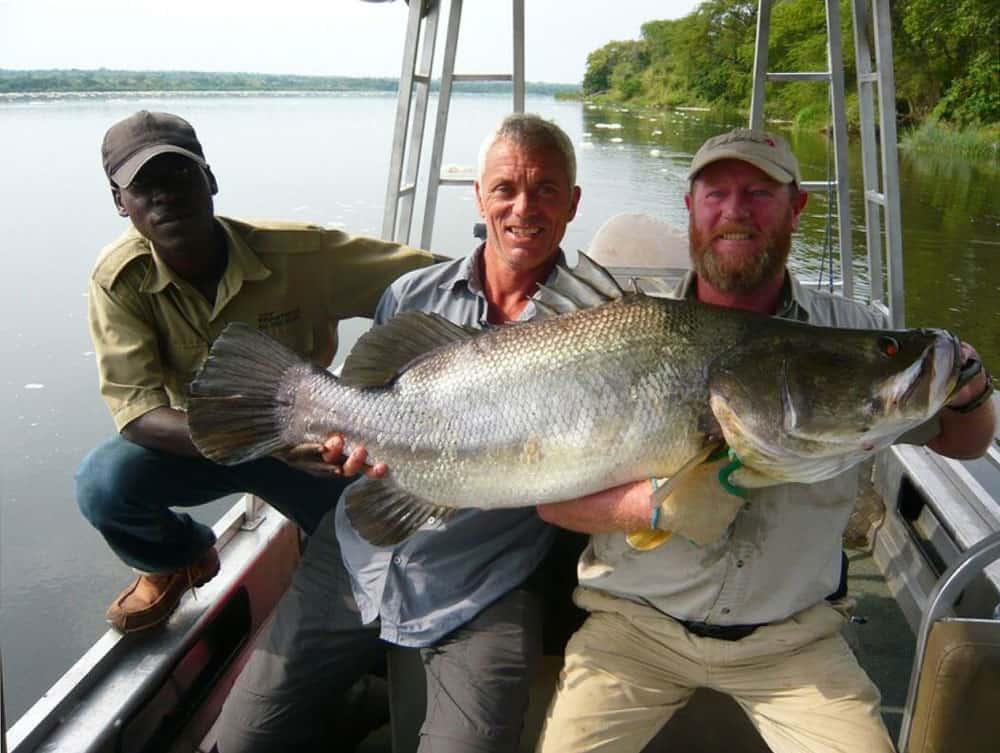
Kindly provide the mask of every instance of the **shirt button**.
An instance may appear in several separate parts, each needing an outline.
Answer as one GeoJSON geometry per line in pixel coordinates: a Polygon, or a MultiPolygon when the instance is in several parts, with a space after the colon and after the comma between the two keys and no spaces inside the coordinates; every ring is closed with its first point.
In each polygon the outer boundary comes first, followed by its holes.
{"type": "Polygon", "coordinates": [[[741,568],[744,566],[744,562],[741,558],[740,560],[737,560],[736,564],[737,568],[741,568]]]}
{"type": "Polygon", "coordinates": [[[398,555],[393,557],[393,562],[397,565],[401,565],[402,563],[402,557],[398,555]]]}
{"type": "Polygon", "coordinates": [[[730,609],[728,608],[723,608],[721,611],[722,614],[728,614],[730,613],[730,609]]]}
{"type": "Polygon", "coordinates": [[[427,518],[427,523],[432,525],[436,522],[436,518],[435,516],[431,516],[427,518]]]}

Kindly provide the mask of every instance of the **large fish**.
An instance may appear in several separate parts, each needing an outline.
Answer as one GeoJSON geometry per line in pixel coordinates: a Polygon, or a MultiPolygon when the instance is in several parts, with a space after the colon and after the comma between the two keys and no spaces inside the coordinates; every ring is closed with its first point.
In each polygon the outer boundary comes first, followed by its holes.
{"type": "Polygon", "coordinates": [[[360,533],[375,544],[398,543],[432,517],[444,518],[455,509],[527,506],[573,498],[637,479],[682,477],[724,442],[742,463],[730,483],[743,487],[823,480],[842,472],[936,413],[956,387],[960,363],[959,342],[942,330],[869,331],[819,327],[686,300],[670,300],[622,291],[605,270],[583,256],[573,272],[560,267],[555,283],[535,296],[542,318],[479,332],[461,327],[432,314],[407,312],[363,335],[349,356],[338,379],[246,325],[232,324],[220,335],[193,386],[188,420],[194,442],[206,457],[225,464],[247,461],[304,442],[322,442],[330,432],[343,433],[349,446],[364,444],[372,460],[388,463],[388,477],[362,485],[347,499],[347,512],[360,533]]]}

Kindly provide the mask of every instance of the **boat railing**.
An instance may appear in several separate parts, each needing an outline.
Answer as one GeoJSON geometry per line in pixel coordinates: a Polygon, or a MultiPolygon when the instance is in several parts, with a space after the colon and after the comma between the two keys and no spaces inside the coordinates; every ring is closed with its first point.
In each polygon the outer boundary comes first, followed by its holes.
{"type": "Polygon", "coordinates": [[[111,628],[12,726],[7,737],[11,753],[26,753],[37,750],[110,751],[145,749],[146,743],[156,739],[190,739],[194,751],[215,720],[226,692],[242,662],[234,660],[248,647],[287,586],[298,561],[299,529],[261,500],[247,495],[231,507],[213,527],[222,563],[220,574],[193,595],[186,596],[164,629],[125,635],[111,628]]]}
{"type": "MultiPolygon", "coordinates": [[[[923,447],[897,444],[877,457],[873,475],[874,486],[885,506],[885,514],[874,543],[873,556],[889,585],[890,589],[912,628],[917,632],[937,578],[981,541],[1000,531],[1000,508],[996,487],[1000,480],[1000,453],[995,442],[984,458],[974,461],[961,461],[943,457],[923,447]]],[[[1000,564],[986,569],[983,580],[964,602],[970,613],[983,614],[996,594],[1000,594],[1000,564]]],[[[994,397],[995,406],[1000,410],[1000,400],[994,397]]]]}

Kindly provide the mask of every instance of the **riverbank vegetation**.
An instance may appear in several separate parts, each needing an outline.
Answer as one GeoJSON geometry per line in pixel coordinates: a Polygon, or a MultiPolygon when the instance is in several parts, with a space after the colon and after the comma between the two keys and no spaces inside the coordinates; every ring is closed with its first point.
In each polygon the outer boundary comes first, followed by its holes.
{"type": "MultiPolygon", "coordinates": [[[[897,0],[891,4],[898,114],[903,127],[915,129],[908,142],[916,148],[922,144],[953,145],[957,150],[996,156],[1000,115],[1000,20],[995,0],[897,0]]],[[[674,20],[651,20],[642,26],[640,39],[613,41],[588,55],[582,94],[596,100],[659,107],[698,106],[745,111],[749,108],[756,27],[756,0],[706,0],[687,16],[674,20]]],[[[823,4],[812,0],[788,0],[774,5],[771,22],[770,70],[811,71],[826,69],[826,22],[823,4]]],[[[769,83],[767,93],[767,117],[793,120],[797,127],[822,128],[829,122],[827,86],[821,82],[769,83]]],[[[848,118],[851,125],[857,123],[857,102],[850,1],[841,0],[843,55],[847,66],[848,118]]]]}
{"type": "MultiPolygon", "coordinates": [[[[368,92],[375,91],[396,92],[399,80],[392,78],[351,78],[347,77],[244,73],[227,73],[184,71],[132,71],[105,69],[0,70],[0,93],[13,94],[107,92],[242,92],[255,93],[278,92],[368,92]]],[[[492,93],[509,91],[510,84],[494,82],[456,82],[455,91],[492,93]]],[[[568,88],[565,84],[528,82],[525,89],[532,94],[553,95],[568,88]]],[[[439,82],[434,80],[431,88],[436,90],[439,82]]]]}

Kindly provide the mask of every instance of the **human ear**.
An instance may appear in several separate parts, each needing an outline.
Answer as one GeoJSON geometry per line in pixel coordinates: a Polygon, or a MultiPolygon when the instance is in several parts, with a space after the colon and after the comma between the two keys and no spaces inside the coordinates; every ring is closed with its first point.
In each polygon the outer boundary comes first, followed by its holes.
{"type": "Polygon", "coordinates": [[[112,186],[111,191],[118,216],[125,217],[129,217],[128,211],[122,200],[120,188],[112,186]]]}
{"type": "Polygon", "coordinates": [[[481,194],[480,184],[478,180],[476,180],[473,182],[477,209],[478,209],[480,216],[485,218],[485,213],[482,199],[481,194]]]}

